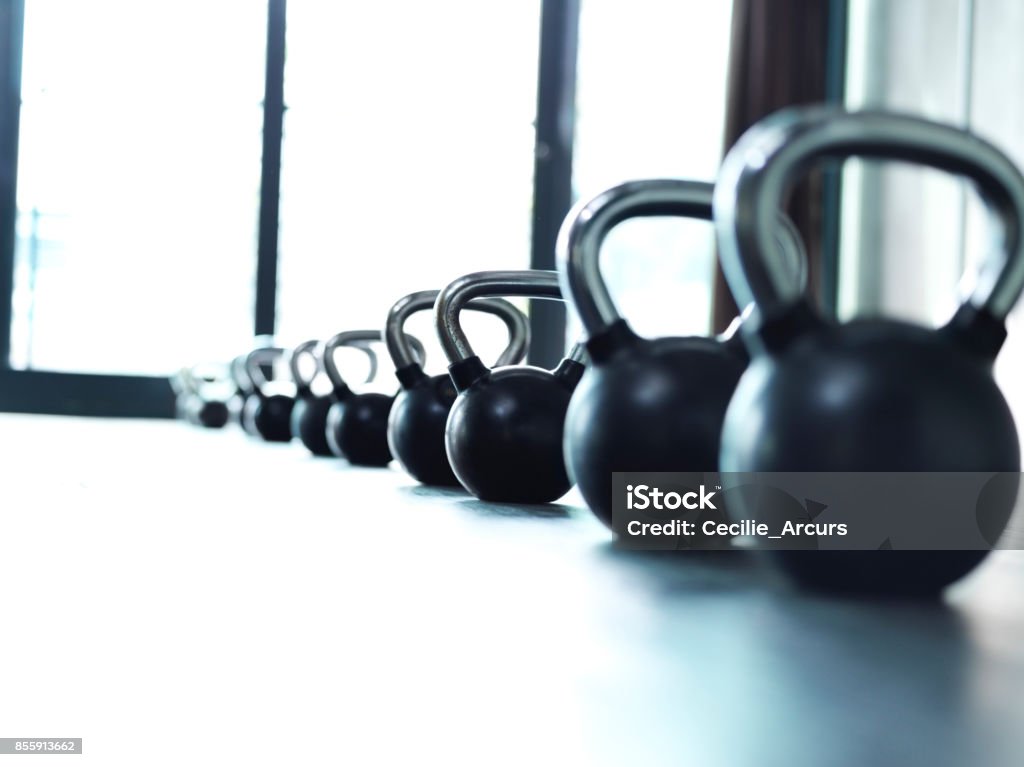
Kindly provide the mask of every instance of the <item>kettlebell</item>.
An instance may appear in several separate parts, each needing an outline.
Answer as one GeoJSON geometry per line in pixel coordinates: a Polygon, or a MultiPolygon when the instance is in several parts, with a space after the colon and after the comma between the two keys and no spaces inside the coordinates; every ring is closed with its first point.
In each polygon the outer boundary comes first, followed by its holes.
{"type": "Polygon", "coordinates": [[[237,423],[250,437],[259,435],[249,431],[251,425],[244,417],[246,403],[250,397],[255,396],[253,386],[245,370],[245,359],[248,354],[242,354],[232,359],[229,365],[229,373],[236,388],[235,393],[229,402],[229,409],[233,421],[237,423]]]}
{"type": "MultiPolygon", "coordinates": [[[[377,392],[355,393],[343,380],[334,357],[334,350],[340,346],[359,345],[383,340],[380,330],[357,330],[338,333],[326,342],[322,355],[324,368],[333,387],[332,396],[333,401],[327,415],[326,432],[328,444],[333,454],[346,459],[353,465],[383,467],[393,459],[387,441],[387,426],[390,410],[395,396],[377,392]]],[[[422,343],[409,335],[409,342],[417,358],[422,361],[425,356],[422,343]]]]}
{"type": "MultiPolygon", "coordinates": [[[[599,270],[602,241],[615,226],[634,217],[673,216],[711,220],[713,184],[699,181],[657,179],[624,183],[576,205],[562,224],[557,244],[558,270],[564,294],[583,324],[591,364],[572,396],[566,418],[564,450],[567,468],[589,507],[609,528],[612,523],[612,473],[627,471],[717,471],[720,433],[725,410],[748,359],[734,322],[723,336],[644,338],[636,334],[618,312],[599,270]]],[[[787,252],[787,261],[797,271],[807,262],[800,238],[787,218],[777,227],[778,246],[787,252]]]]}
{"type": "MultiPolygon", "coordinates": [[[[312,384],[317,374],[323,370],[322,357],[315,352],[321,343],[314,339],[298,345],[291,353],[289,360],[289,368],[296,387],[296,396],[291,418],[292,434],[298,436],[302,443],[314,456],[333,456],[326,435],[327,415],[334,400],[330,394],[315,394],[312,389],[312,384]],[[313,375],[307,378],[302,372],[300,362],[304,355],[310,356],[315,364],[313,375]]],[[[377,355],[370,346],[357,344],[355,346],[366,353],[370,364],[367,383],[375,377],[377,368],[377,355]]]]}
{"type": "MultiPolygon", "coordinates": [[[[255,437],[259,436],[254,425],[244,417],[247,400],[256,397],[255,388],[246,369],[247,352],[237,356],[229,363],[228,370],[231,381],[235,384],[235,394],[228,400],[230,420],[238,424],[247,433],[255,437]]],[[[253,349],[265,348],[273,346],[273,337],[268,335],[255,336],[253,349]]]]}
{"type": "MultiPolygon", "coordinates": [[[[414,313],[433,308],[440,291],[430,290],[409,294],[394,304],[389,312],[385,329],[385,340],[401,389],[390,409],[387,434],[390,451],[405,471],[422,484],[441,486],[458,486],[459,482],[450,466],[445,449],[445,429],[449,413],[457,393],[450,376],[446,373],[429,377],[417,361],[403,331],[406,320],[414,313]]],[[[472,302],[465,308],[492,314],[501,318],[508,328],[509,341],[495,364],[502,366],[520,362],[525,354],[529,338],[529,327],[525,315],[508,302],[500,299],[480,299],[472,302]]]]}
{"type": "Polygon", "coordinates": [[[179,403],[183,411],[183,417],[189,423],[207,428],[223,428],[229,421],[229,408],[228,401],[210,390],[211,385],[218,385],[222,381],[216,374],[208,376],[199,372],[199,365],[184,369],[181,373],[184,387],[184,401],[179,403]]]}
{"type": "MultiPolygon", "coordinates": [[[[740,380],[724,421],[720,460],[722,472],[1019,472],[1020,446],[1011,412],[993,377],[993,364],[1006,336],[1005,319],[1024,287],[1024,178],[1009,159],[992,145],[962,130],[915,117],[877,111],[848,112],[832,107],[802,107],[779,111],[749,129],[726,156],[714,195],[714,217],[724,273],[735,296],[756,305],[756,321],[743,324],[752,362],[740,380]],[[863,318],[839,325],[822,317],[783,269],[771,245],[772,222],[796,180],[816,162],[853,156],[907,161],[969,177],[1002,232],[997,247],[982,262],[974,288],[946,325],[936,330],[885,318],[863,318]]],[[[797,583],[821,590],[894,595],[934,594],[975,568],[987,552],[974,550],[883,550],[875,551],[772,551],[765,554],[797,583]]]]}
{"type": "Polygon", "coordinates": [[[253,392],[246,400],[242,419],[246,424],[246,430],[270,442],[289,442],[292,437],[290,419],[295,400],[294,396],[280,391],[272,392],[260,367],[261,363],[269,362],[282,356],[286,351],[279,347],[266,347],[253,350],[246,356],[245,369],[248,376],[253,385],[253,392]]]}
{"type": "Polygon", "coordinates": [[[435,322],[443,351],[450,363],[449,374],[458,393],[447,420],[445,439],[448,460],[459,482],[477,498],[488,501],[544,504],[557,500],[571,488],[562,453],[563,426],[570,397],[583,372],[583,348],[579,344],[551,371],[522,364],[489,369],[473,351],[460,323],[459,314],[472,299],[490,296],[518,296],[562,300],[555,271],[492,271],[469,274],[449,284],[440,294],[435,305],[435,322]]]}

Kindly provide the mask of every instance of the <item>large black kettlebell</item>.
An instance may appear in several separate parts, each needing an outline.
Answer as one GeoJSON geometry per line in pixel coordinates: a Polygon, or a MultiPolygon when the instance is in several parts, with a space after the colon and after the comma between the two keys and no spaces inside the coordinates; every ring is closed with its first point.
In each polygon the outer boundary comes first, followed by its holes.
{"type": "MultiPolygon", "coordinates": [[[[600,248],[609,231],[626,219],[648,216],[674,216],[711,220],[713,184],[697,181],[658,179],[624,183],[577,205],[564,221],[557,244],[558,264],[563,293],[583,323],[591,363],[572,397],[566,417],[565,456],[570,475],[578,485],[587,504],[605,524],[612,526],[612,472],[637,471],[717,472],[720,433],[726,407],[749,358],[735,331],[735,322],[723,337],[669,337],[649,339],[638,336],[616,309],[599,269],[600,248]]],[[[806,262],[799,236],[786,218],[777,229],[778,247],[785,249],[787,262],[799,271],[806,262]]]]}
{"type": "MultiPolygon", "coordinates": [[[[322,357],[324,368],[333,387],[332,396],[333,402],[328,412],[326,428],[327,440],[333,454],[346,459],[354,465],[381,467],[386,466],[392,458],[387,439],[388,416],[395,396],[376,392],[354,392],[343,379],[334,358],[334,350],[341,346],[362,345],[383,340],[380,330],[357,330],[338,333],[325,343],[322,357]]],[[[422,361],[425,354],[420,341],[409,335],[409,341],[416,357],[422,361]]]]}
{"type": "MultiPolygon", "coordinates": [[[[394,304],[389,313],[385,330],[385,341],[402,388],[391,407],[387,431],[390,450],[403,469],[422,484],[444,486],[458,486],[459,482],[450,466],[445,449],[445,429],[449,413],[457,394],[449,373],[429,377],[415,358],[404,331],[405,322],[414,313],[433,308],[440,291],[430,290],[407,295],[394,304]]],[[[518,363],[524,358],[529,338],[529,327],[526,317],[509,302],[499,299],[480,299],[470,303],[466,308],[500,316],[508,328],[509,342],[495,364],[501,366],[518,363]]]]}
{"type": "MultiPolygon", "coordinates": [[[[296,396],[291,418],[291,426],[293,435],[297,436],[306,448],[316,456],[333,456],[326,434],[328,413],[335,400],[331,393],[318,394],[313,391],[312,385],[317,375],[323,368],[322,357],[317,352],[320,342],[314,339],[298,345],[291,353],[289,360],[289,368],[296,386],[296,396]],[[313,375],[306,377],[301,370],[301,359],[308,355],[314,363],[313,375]]],[[[367,354],[369,361],[369,372],[367,382],[375,378],[377,367],[377,355],[369,345],[354,345],[367,354]]]]}
{"type": "Polygon", "coordinates": [[[248,433],[257,435],[270,442],[288,442],[292,439],[291,424],[291,415],[295,400],[292,394],[281,391],[272,391],[260,367],[261,363],[267,363],[284,355],[285,350],[279,347],[264,347],[252,351],[246,356],[245,370],[254,387],[253,392],[246,400],[243,413],[243,422],[248,433]]]}
{"type": "MultiPolygon", "coordinates": [[[[913,117],[881,112],[848,113],[831,107],[807,107],[781,110],[748,130],[726,157],[715,192],[714,213],[723,269],[734,295],[757,306],[756,321],[743,325],[753,359],[740,381],[725,418],[721,449],[722,472],[1018,472],[1021,464],[1018,437],[1011,413],[992,375],[993,364],[1006,335],[1004,320],[1024,288],[1024,178],[1007,157],[984,141],[961,130],[913,117]],[[922,164],[970,178],[1000,229],[999,245],[982,263],[975,286],[948,324],[937,330],[887,319],[861,319],[838,325],[820,316],[781,266],[772,249],[772,223],[795,181],[817,161],[854,156],[894,159],[922,164]]],[[[933,594],[970,571],[985,556],[985,551],[879,551],[772,551],[770,557],[800,583],[820,589],[889,594],[933,594]]]]}
{"type": "Polygon", "coordinates": [[[552,371],[530,366],[509,366],[490,369],[474,353],[459,323],[459,313],[473,299],[489,296],[520,296],[561,300],[556,272],[535,270],[481,272],[467,275],[446,286],[435,304],[435,321],[443,350],[450,363],[449,372],[458,394],[449,414],[446,430],[446,451],[452,468],[461,484],[480,500],[543,504],[557,500],[571,488],[562,453],[563,425],[570,397],[584,370],[580,344],[552,371]]]}

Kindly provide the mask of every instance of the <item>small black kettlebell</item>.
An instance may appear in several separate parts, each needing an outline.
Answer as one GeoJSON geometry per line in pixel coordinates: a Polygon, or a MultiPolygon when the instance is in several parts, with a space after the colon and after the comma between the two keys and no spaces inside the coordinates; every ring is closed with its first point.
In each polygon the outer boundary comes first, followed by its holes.
{"type": "MultiPolygon", "coordinates": [[[[357,330],[338,333],[326,342],[322,355],[324,368],[333,387],[332,396],[333,402],[328,412],[326,428],[327,440],[333,454],[346,459],[353,465],[383,467],[390,463],[392,458],[387,439],[387,426],[390,410],[395,396],[376,392],[356,393],[346,384],[339,371],[334,356],[334,350],[341,346],[362,345],[383,340],[380,330],[357,330]]],[[[409,341],[419,359],[423,360],[424,352],[420,341],[410,336],[409,341]]]]}
{"type": "MultiPolygon", "coordinates": [[[[724,273],[735,296],[756,305],[755,321],[743,324],[753,361],[740,380],[724,421],[720,458],[722,472],[1019,472],[1019,441],[1011,412],[991,373],[1006,334],[1004,320],[1024,288],[1024,178],[1003,152],[963,130],[908,116],[881,112],[848,113],[833,107],[805,107],[782,110],[750,128],[727,154],[715,191],[714,215],[724,273]],[[909,161],[969,177],[1000,229],[999,246],[982,262],[975,287],[947,325],[937,330],[903,322],[871,318],[836,324],[821,316],[782,267],[772,248],[772,224],[795,181],[817,161],[852,156],[909,161]]],[[[823,590],[900,595],[934,593],[968,573],[987,553],[979,550],[883,550],[875,551],[770,551],[771,559],[800,584],[823,590]]]]}
{"type": "MultiPolygon", "coordinates": [[[[316,352],[321,343],[317,340],[309,340],[297,346],[291,353],[289,360],[289,368],[296,386],[296,396],[291,418],[291,428],[293,433],[314,456],[333,456],[326,434],[328,413],[334,400],[331,394],[316,394],[312,388],[313,381],[323,369],[322,356],[316,352]],[[303,356],[310,356],[314,363],[313,375],[307,377],[302,373],[300,361],[303,356]]],[[[375,377],[377,366],[377,355],[370,346],[354,344],[367,354],[370,363],[367,383],[375,377]]]]}
{"type": "MultiPolygon", "coordinates": [[[[440,291],[430,290],[407,295],[394,304],[389,313],[385,330],[385,342],[402,388],[391,407],[387,431],[390,450],[403,469],[422,484],[442,486],[459,486],[458,481],[449,463],[445,448],[445,429],[449,413],[457,394],[449,373],[429,377],[416,359],[403,331],[406,320],[414,313],[433,308],[440,291]]],[[[502,319],[508,328],[509,342],[495,364],[500,366],[518,363],[524,358],[529,338],[529,327],[525,315],[508,302],[500,299],[480,299],[472,302],[465,308],[492,314],[502,319]]]]}
{"type": "MultiPolygon", "coordinates": [[[[697,181],[660,179],[626,182],[577,205],[564,220],[557,244],[558,269],[565,297],[582,321],[591,364],[571,398],[565,426],[565,455],[569,472],[590,508],[609,527],[612,522],[612,473],[628,471],[717,471],[720,433],[725,410],[749,358],[732,325],[723,337],[668,337],[649,339],[638,336],[617,310],[600,273],[599,260],[602,243],[613,227],[630,218],[649,216],[674,216],[711,220],[713,184],[697,181]]],[[[787,261],[800,270],[806,261],[800,238],[787,218],[778,227],[778,246],[787,250],[787,261]]]]}
{"type": "Polygon", "coordinates": [[[211,390],[212,387],[219,387],[223,380],[219,371],[203,373],[200,365],[184,369],[181,374],[185,392],[184,402],[180,404],[184,411],[183,417],[190,423],[207,428],[223,428],[229,421],[229,402],[221,395],[211,390]]]}
{"type": "MultiPolygon", "coordinates": [[[[255,388],[246,368],[247,352],[237,356],[229,363],[228,370],[231,381],[235,384],[235,394],[228,400],[230,420],[242,427],[243,431],[254,437],[258,437],[254,424],[244,417],[247,402],[251,398],[256,398],[255,388]]],[[[266,335],[259,335],[254,340],[253,349],[273,347],[273,336],[266,335]]]]}
{"type": "Polygon", "coordinates": [[[442,291],[435,304],[435,320],[441,345],[450,364],[449,372],[458,394],[448,417],[445,436],[448,459],[460,483],[476,497],[490,502],[545,503],[556,501],[571,488],[562,453],[563,424],[570,397],[583,372],[583,347],[579,345],[552,371],[530,366],[509,366],[490,369],[473,352],[459,321],[459,313],[473,299],[489,296],[520,296],[561,300],[555,271],[483,271],[459,278],[442,291]]]}
{"type": "Polygon", "coordinates": [[[273,392],[259,365],[283,356],[285,350],[279,347],[265,347],[254,350],[247,355],[245,363],[245,370],[254,387],[253,392],[246,400],[243,415],[246,431],[257,435],[270,442],[289,442],[292,437],[290,419],[295,400],[292,394],[281,391],[273,392]]]}
{"type": "Polygon", "coordinates": [[[249,431],[250,425],[244,417],[245,407],[249,397],[254,396],[254,388],[245,370],[245,360],[247,353],[233,358],[229,365],[230,376],[236,387],[235,393],[229,403],[229,411],[231,415],[231,420],[239,425],[249,436],[259,436],[249,431]]]}

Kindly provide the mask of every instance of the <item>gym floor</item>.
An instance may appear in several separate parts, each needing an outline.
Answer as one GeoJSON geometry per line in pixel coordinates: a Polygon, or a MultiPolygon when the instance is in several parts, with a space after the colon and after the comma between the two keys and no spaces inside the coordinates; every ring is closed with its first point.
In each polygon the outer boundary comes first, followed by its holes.
{"type": "Polygon", "coordinates": [[[607,531],[576,500],[546,508],[491,505],[457,492],[420,488],[398,470],[362,470],[305,454],[301,446],[259,444],[234,429],[208,433],[176,422],[0,415],[6,501],[0,510],[0,716],[5,736],[83,737],[84,764],[138,765],[223,764],[447,764],[848,765],[1019,765],[1024,741],[1024,552],[999,552],[938,603],[834,600],[795,592],[773,579],[752,556],[739,553],[627,553],[612,548],[607,531]]]}

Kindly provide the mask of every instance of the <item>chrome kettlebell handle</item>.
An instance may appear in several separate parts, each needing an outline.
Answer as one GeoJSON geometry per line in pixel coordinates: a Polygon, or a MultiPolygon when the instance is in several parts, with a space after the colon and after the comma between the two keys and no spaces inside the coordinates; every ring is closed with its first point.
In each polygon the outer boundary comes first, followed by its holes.
{"type": "MultiPolygon", "coordinates": [[[[612,229],[625,220],[640,217],[670,216],[711,221],[714,184],[707,182],[676,179],[650,179],[627,182],[607,189],[591,199],[578,202],[563,221],[556,245],[558,272],[564,294],[579,317],[589,337],[597,335],[622,319],[600,271],[600,255],[602,244],[612,229]]],[[[802,239],[789,217],[776,212],[773,233],[775,246],[781,254],[788,278],[792,280],[794,275],[802,293],[806,284],[807,260],[802,239]]]]}
{"type": "Polygon", "coordinates": [[[175,372],[170,378],[171,386],[175,394],[179,396],[186,395],[191,395],[198,392],[198,387],[191,366],[184,366],[175,372]]]}
{"type": "Polygon", "coordinates": [[[290,373],[299,390],[308,389],[313,380],[323,367],[320,357],[314,351],[319,344],[319,340],[311,339],[300,344],[291,351],[288,362],[290,373]],[[314,374],[308,378],[303,375],[299,365],[299,360],[302,356],[308,354],[314,360],[314,374]]]}
{"type": "Polygon", "coordinates": [[[743,303],[755,302],[763,323],[784,315],[800,301],[802,291],[777,258],[769,256],[774,222],[794,183],[815,163],[824,159],[844,159],[853,156],[907,161],[971,178],[990,215],[1001,225],[998,243],[982,261],[973,289],[963,304],[1002,322],[1024,290],[1024,177],[1000,149],[961,129],[908,115],[877,111],[848,112],[836,106],[785,108],[752,126],[724,158],[714,197],[714,217],[724,274],[734,295],[743,303]]]}
{"type": "MultiPolygon", "coordinates": [[[[308,390],[317,374],[325,369],[323,359],[316,351],[321,342],[315,338],[304,342],[295,347],[289,356],[289,370],[294,381],[300,391],[308,390]],[[304,355],[308,355],[315,361],[314,374],[308,378],[302,375],[298,360],[304,355]]],[[[362,350],[367,356],[369,361],[369,370],[364,382],[370,382],[375,378],[378,367],[378,358],[376,353],[368,343],[354,343],[350,345],[362,350]]]]}
{"type": "Polygon", "coordinates": [[[227,368],[220,364],[204,362],[199,362],[181,369],[178,374],[184,393],[203,395],[203,389],[228,380],[227,368]],[[209,371],[203,374],[202,370],[209,371]]]}
{"type": "MultiPolygon", "coordinates": [[[[323,368],[335,390],[347,387],[334,358],[334,350],[343,346],[355,346],[370,355],[371,363],[370,375],[364,381],[368,383],[375,377],[377,370],[377,355],[369,348],[369,344],[383,341],[383,333],[379,330],[353,330],[337,333],[325,342],[320,356],[323,364],[323,368]]],[[[421,364],[425,358],[425,350],[421,341],[417,338],[408,334],[403,334],[407,337],[409,347],[414,358],[421,364]]]]}
{"type": "Polygon", "coordinates": [[[243,354],[232,359],[229,367],[231,379],[239,390],[245,393],[251,393],[253,386],[249,378],[245,368],[245,360],[247,355],[243,354]]]}
{"type": "MultiPolygon", "coordinates": [[[[393,305],[388,315],[384,333],[386,345],[396,370],[400,370],[416,363],[408,337],[403,331],[405,323],[412,314],[433,308],[441,291],[437,290],[427,290],[406,295],[393,305]]],[[[496,361],[496,367],[518,363],[524,358],[529,343],[530,333],[528,321],[525,315],[511,303],[502,299],[491,298],[472,301],[466,308],[496,316],[504,322],[508,332],[508,343],[496,361]]]]}
{"type": "Polygon", "coordinates": [[[453,364],[476,356],[460,323],[460,312],[475,299],[498,296],[516,296],[563,301],[556,272],[545,270],[521,270],[517,271],[487,271],[468,274],[457,279],[440,291],[434,306],[434,320],[442,350],[449,362],[453,364]]]}
{"type": "Polygon", "coordinates": [[[260,367],[260,362],[272,362],[287,353],[284,348],[275,346],[259,347],[246,354],[244,366],[245,372],[256,393],[263,393],[264,386],[269,382],[260,367]]]}
{"type": "MultiPolygon", "coordinates": [[[[247,370],[247,363],[248,351],[232,359],[228,367],[230,377],[240,391],[246,394],[252,393],[256,388],[247,370]]],[[[253,350],[269,348],[273,346],[273,336],[265,334],[255,336],[253,350]]]]}

